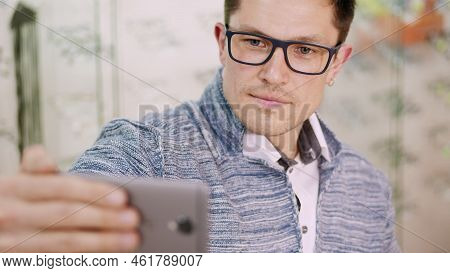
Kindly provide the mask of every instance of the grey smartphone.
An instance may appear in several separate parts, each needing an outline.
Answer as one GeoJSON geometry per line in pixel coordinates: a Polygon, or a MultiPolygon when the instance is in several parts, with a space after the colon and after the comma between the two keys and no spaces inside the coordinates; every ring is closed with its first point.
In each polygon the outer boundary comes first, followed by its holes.
{"type": "Polygon", "coordinates": [[[208,236],[208,187],[201,183],[190,181],[180,181],[134,178],[136,179],[109,181],[116,185],[125,188],[128,192],[131,205],[137,208],[141,215],[141,223],[140,227],[141,239],[141,246],[138,252],[159,253],[202,253],[207,252],[208,236]]]}

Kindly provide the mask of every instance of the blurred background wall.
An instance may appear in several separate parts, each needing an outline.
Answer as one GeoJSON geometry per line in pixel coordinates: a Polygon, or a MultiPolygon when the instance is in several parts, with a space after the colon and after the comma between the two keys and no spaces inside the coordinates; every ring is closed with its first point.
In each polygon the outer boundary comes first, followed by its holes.
{"type": "MultiPolygon", "coordinates": [[[[43,143],[64,171],[68,168],[80,154],[94,142],[102,126],[109,120],[119,117],[138,119],[145,105],[174,106],[183,101],[197,99],[219,65],[218,54],[213,34],[214,23],[223,20],[223,0],[172,1],[126,0],[0,0],[0,175],[13,174],[18,170],[21,149],[28,144],[43,143]]],[[[409,252],[442,252],[450,249],[450,1],[416,0],[360,0],[358,12],[349,40],[355,47],[354,55],[339,77],[335,86],[328,89],[319,113],[343,141],[354,147],[388,175],[392,183],[397,214],[397,234],[403,250],[409,252]]]]}

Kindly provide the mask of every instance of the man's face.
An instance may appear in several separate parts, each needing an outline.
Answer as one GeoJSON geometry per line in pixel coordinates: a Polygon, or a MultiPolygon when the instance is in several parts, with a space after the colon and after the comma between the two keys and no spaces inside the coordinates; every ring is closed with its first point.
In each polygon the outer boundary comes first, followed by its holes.
{"type": "MultiPolygon", "coordinates": [[[[223,25],[216,24],[216,37],[219,43],[221,61],[224,67],[223,76],[224,95],[237,116],[250,131],[267,136],[277,136],[285,134],[292,130],[300,130],[302,123],[316,111],[322,100],[325,85],[334,78],[342,63],[347,59],[351,52],[347,45],[342,48],[346,53],[332,62],[327,72],[323,75],[315,76],[300,74],[293,71],[287,66],[282,48],[277,48],[270,61],[263,65],[253,66],[237,63],[230,58],[223,25]]],[[[301,40],[308,37],[308,41],[330,47],[337,46],[339,32],[333,23],[334,15],[334,9],[328,0],[285,0],[281,1],[273,0],[241,0],[240,8],[231,16],[229,26],[232,31],[258,32],[280,40],[301,40]]]]}

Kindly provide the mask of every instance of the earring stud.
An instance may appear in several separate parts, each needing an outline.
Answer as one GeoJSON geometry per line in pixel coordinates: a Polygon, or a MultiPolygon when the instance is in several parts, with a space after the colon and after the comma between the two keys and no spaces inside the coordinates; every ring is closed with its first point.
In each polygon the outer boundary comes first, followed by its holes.
{"type": "Polygon", "coordinates": [[[328,84],[328,86],[332,87],[333,85],[334,87],[335,81],[333,78],[328,84]]]}

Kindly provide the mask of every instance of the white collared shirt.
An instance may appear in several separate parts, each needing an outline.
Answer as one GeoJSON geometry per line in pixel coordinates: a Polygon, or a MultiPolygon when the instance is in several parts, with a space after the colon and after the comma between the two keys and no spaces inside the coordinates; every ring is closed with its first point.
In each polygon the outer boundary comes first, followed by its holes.
{"type": "MultiPolygon", "coordinates": [[[[316,210],[319,186],[319,172],[317,159],[306,165],[302,163],[298,154],[296,158],[297,164],[290,167],[287,171],[288,178],[292,185],[293,190],[301,202],[301,209],[299,213],[299,218],[300,230],[302,230],[302,238],[303,252],[314,252],[316,229],[316,210]]],[[[281,156],[277,150],[265,136],[253,134],[249,132],[244,135],[243,150],[244,155],[249,157],[262,159],[270,163],[277,168],[282,167],[277,163],[281,156]]],[[[315,113],[308,119],[321,148],[321,155],[329,162],[330,158],[328,147],[321,128],[317,115],[315,113]]]]}

